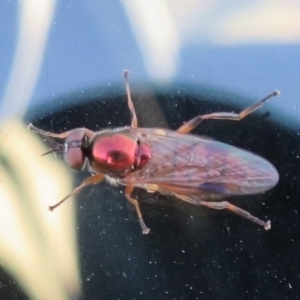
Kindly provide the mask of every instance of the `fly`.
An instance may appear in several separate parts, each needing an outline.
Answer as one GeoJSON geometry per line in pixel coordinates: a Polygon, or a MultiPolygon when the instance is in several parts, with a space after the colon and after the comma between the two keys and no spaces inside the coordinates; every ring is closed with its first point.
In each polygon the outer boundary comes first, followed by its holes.
{"type": "Polygon", "coordinates": [[[86,128],[78,128],[58,134],[41,130],[29,124],[28,128],[52,141],[55,146],[46,153],[57,152],[63,152],[64,160],[72,169],[81,170],[87,166],[92,175],[86,179],[68,195],[56,204],[49,207],[51,212],[71,196],[79,193],[84,187],[98,183],[104,179],[125,186],[125,197],[135,208],[142,230],[143,234],[148,234],[150,230],[145,223],[139,206],[139,202],[131,196],[135,187],[142,188],[150,192],[156,192],[173,195],[184,201],[194,204],[220,210],[226,209],[239,215],[263,227],[267,230],[271,227],[270,221],[265,221],[253,216],[248,212],[222,199],[228,196],[257,194],[268,190],[275,186],[279,179],[278,172],[272,164],[260,156],[224,143],[189,134],[196,127],[204,120],[214,119],[239,121],[259,108],[272,97],[278,96],[280,92],[276,90],[261,100],[243,110],[239,114],[226,112],[220,112],[197,116],[184,124],[175,131],[161,128],[139,128],[135,109],[131,97],[128,78],[129,72],[125,69],[124,74],[128,105],[131,115],[131,125],[127,127],[113,130],[103,130],[95,132],[86,128]],[[62,144],[56,143],[52,139],[64,140],[62,144]]]}

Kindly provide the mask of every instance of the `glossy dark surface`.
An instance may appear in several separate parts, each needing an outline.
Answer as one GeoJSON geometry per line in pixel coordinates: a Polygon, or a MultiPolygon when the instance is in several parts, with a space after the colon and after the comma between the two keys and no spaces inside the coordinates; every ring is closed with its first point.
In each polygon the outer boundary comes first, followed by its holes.
{"type": "MultiPolygon", "coordinates": [[[[259,217],[271,219],[272,229],[267,232],[248,221],[224,211],[216,211],[195,206],[173,198],[138,190],[133,193],[139,199],[144,218],[151,231],[149,235],[142,235],[135,214],[128,206],[122,188],[116,188],[104,183],[88,188],[77,197],[78,217],[78,229],[82,280],[83,284],[83,299],[260,299],[297,299],[298,293],[300,265],[297,263],[300,246],[298,239],[300,222],[298,213],[299,207],[300,181],[299,134],[297,128],[285,128],[275,121],[270,121],[272,111],[267,103],[262,110],[263,114],[255,113],[241,122],[217,121],[206,121],[193,132],[201,134],[250,151],[267,159],[278,169],[280,180],[277,186],[264,194],[231,198],[232,203],[243,207],[259,217]]],[[[133,101],[137,101],[137,112],[141,127],[163,127],[167,123],[173,130],[197,114],[219,111],[238,111],[248,105],[248,101],[241,107],[228,106],[218,91],[213,92],[207,97],[197,88],[192,89],[182,86],[180,95],[176,95],[172,87],[158,90],[155,96],[163,113],[150,111],[151,103],[140,95],[133,93],[133,101]],[[165,114],[165,120],[156,117],[165,114]]],[[[50,115],[39,115],[44,119],[39,119],[38,112],[27,117],[35,125],[49,131],[59,132],[78,127],[87,127],[93,130],[114,126],[118,127],[130,124],[125,95],[116,94],[107,99],[98,99],[72,107],[54,112],[50,115]]],[[[76,186],[89,174],[74,173],[76,186]]]]}

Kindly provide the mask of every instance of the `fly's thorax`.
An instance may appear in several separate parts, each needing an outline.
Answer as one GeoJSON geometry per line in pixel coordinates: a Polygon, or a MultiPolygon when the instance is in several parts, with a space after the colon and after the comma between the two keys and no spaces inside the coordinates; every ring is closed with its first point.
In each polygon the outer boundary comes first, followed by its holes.
{"type": "Polygon", "coordinates": [[[98,132],[95,136],[89,146],[89,152],[88,156],[92,169],[98,172],[120,178],[125,176],[129,173],[141,168],[145,166],[151,156],[150,148],[143,144],[137,139],[135,135],[131,134],[129,129],[122,129],[124,130],[98,132]]]}

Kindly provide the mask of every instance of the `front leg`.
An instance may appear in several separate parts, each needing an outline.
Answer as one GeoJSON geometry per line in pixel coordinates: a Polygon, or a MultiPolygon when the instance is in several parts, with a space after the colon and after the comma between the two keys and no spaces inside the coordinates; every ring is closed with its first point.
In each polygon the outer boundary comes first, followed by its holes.
{"type": "MultiPolygon", "coordinates": [[[[56,133],[45,131],[36,127],[31,123],[27,126],[28,130],[32,131],[42,136],[54,138],[61,139],[65,139],[75,130],[71,130],[64,132],[60,133],[56,133]]],[[[94,132],[86,128],[84,128],[85,132],[88,137],[92,138],[95,134],[94,132]]]]}
{"type": "Polygon", "coordinates": [[[98,174],[91,176],[84,180],[82,184],[77,187],[69,194],[57,203],[55,205],[49,206],[49,210],[52,211],[59,206],[64,202],[70,197],[73,195],[77,194],[85,187],[89,185],[93,185],[98,183],[103,180],[104,176],[104,175],[100,173],[96,173],[98,174]]]}

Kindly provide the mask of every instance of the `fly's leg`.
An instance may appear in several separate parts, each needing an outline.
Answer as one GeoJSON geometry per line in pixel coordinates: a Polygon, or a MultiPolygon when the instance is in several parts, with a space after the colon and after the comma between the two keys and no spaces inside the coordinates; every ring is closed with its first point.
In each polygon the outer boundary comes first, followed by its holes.
{"type": "Polygon", "coordinates": [[[256,110],[262,106],[264,102],[268,101],[271,97],[279,96],[280,92],[276,89],[275,91],[267,96],[261,100],[241,111],[239,114],[233,113],[222,112],[218,113],[213,113],[205,115],[201,115],[197,116],[186,123],[177,129],[177,132],[183,133],[187,133],[191,131],[192,130],[204,120],[212,119],[227,120],[239,121],[256,110]]]}
{"type": "Polygon", "coordinates": [[[128,70],[124,70],[124,75],[126,91],[127,95],[127,99],[128,107],[131,113],[132,119],[131,123],[131,127],[135,127],[136,128],[138,127],[138,123],[136,113],[133,102],[132,103],[130,88],[129,81],[128,76],[129,78],[129,72],[128,70]]]}
{"type": "Polygon", "coordinates": [[[256,217],[253,216],[248,212],[238,207],[233,205],[230,203],[226,201],[220,202],[210,202],[202,201],[198,204],[200,204],[207,207],[220,210],[225,209],[227,209],[251,221],[263,227],[264,227],[265,230],[269,230],[271,227],[271,222],[269,221],[266,222],[261,220],[256,217]]]}
{"type": "MultiPolygon", "coordinates": [[[[54,133],[42,130],[36,127],[31,123],[30,123],[27,128],[32,131],[42,136],[54,138],[60,139],[64,139],[68,137],[69,135],[73,130],[68,131],[60,133],[54,133]]],[[[94,132],[88,129],[85,129],[85,132],[87,136],[91,138],[94,134],[94,132]]]]}
{"type": "Polygon", "coordinates": [[[140,224],[142,228],[142,232],[143,234],[147,234],[151,231],[150,230],[145,224],[143,219],[142,214],[140,210],[138,201],[137,200],[132,198],[131,195],[133,191],[134,188],[135,187],[130,185],[126,187],[125,191],[125,195],[128,201],[135,207],[136,211],[140,224]]]}
{"type": "Polygon", "coordinates": [[[83,183],[77,187],[69,194],[60,201],[54,205],[50,206],[49,205],[49,210],[52,211],[59,206],[64,202],[70,197],[73,195],[78,194],[85,186],[96,184],[103,180],[104,176],[103,174],[99,173],[95,175],[90,177],[89,177],[83,181],[83,183]]]}

